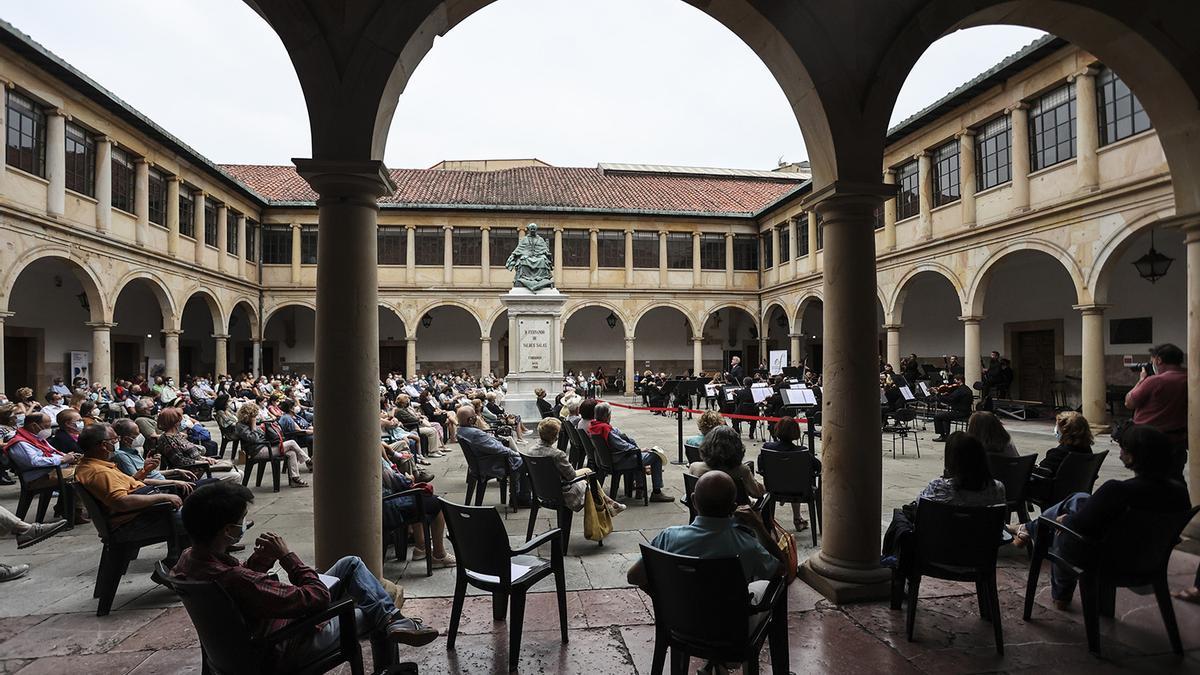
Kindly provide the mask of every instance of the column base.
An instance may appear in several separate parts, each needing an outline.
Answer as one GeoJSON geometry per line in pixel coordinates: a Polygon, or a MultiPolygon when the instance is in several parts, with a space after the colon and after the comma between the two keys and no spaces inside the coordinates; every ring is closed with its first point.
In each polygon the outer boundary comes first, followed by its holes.
{"type": "Polygon", "coordinates": [[[798,576],[827,599],[836,604],[842,604],[880,600],[889,598],[891,589],[891,570],[881,567],[862,567],[848,561],[842,561],[824,556],[823,552],[819,551],[800,565],[798,576]]]}

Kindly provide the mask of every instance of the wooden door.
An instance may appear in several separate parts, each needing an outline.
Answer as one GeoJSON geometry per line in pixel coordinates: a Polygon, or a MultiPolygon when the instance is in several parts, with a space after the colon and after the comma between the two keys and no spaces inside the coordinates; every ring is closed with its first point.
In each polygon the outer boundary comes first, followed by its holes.
{"type": "Polygon", "coordinates": [[[402,345],[381,345],[379,349],[379,363],[381,379],[386,377],[389,372],[403,373],[407,376],[405,369],[406,346],[402,345]]]}
{"type": "Polygon", "coordinates": [[[39,391],[36,366],[37,346],[34,338],[27,337],[3,336],[4,357],[4,375],[6,391],[11,395],[16,389],[27,386],[33,389],[37,398],[39,391]]]}
{"type": "Polygon", "coordinates": [[[1018,387],[1017,398],[1024,400],[1038,401],[1048,404],[1053,404],[1052,382],[1055,376],[1055,335],[1053,330],[1034,330],[1017,332],[1017,352],[1014,367],[1018,387]]]}

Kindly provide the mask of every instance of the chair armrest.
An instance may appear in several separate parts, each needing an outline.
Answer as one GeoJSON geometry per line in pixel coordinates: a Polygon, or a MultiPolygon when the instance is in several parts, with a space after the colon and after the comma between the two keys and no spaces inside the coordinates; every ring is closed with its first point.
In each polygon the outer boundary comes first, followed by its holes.
{"type": "Polygon", "coordinates": [[[764,494],[751,504],[751,510],[761,513],[764,508],[771,500],[771,493],[765,491],[764,494]]]}
{"type": "Polygon", "coordinates": [[[755,613],[767,610],[774,606],[780,597],[786,590],[786,584],[783,577],[778,577],[771,580],[765,593],[759,603],[751,605],[750,609],[751,613],[755,613]]]}
{"type": "Polygon", "coordinates": [[[535,549],[544,544],[550,542],[552,543],[561,533],[560,528],[554,528],[526,542],[519,547],[510,549],[512,554],[523,554],[535,549]]]}
{"type": "Polygon", "coordinates": [[[203,462],[181,468],[198,476],[202,475],[206,477],[211,477],[212,470],[211,465],[206,462],[203,462]]]}
{"type": "Polygon", "coordinates": [[[563,486],[571,485],[572,484],[589,479],[593,474],[584,474],[586,475],[577,476],[570,480],[563,482],[563,486]]]}
{"type": "MultiPolygon", "coordinates": [[[[309,631],[317,625],[333,618],[342,616],[348,609],[348,619],[344,617],[342,627],[355,625],[354,620],[354,611],[355,607],[353,599],[347,598],[333,603],[323,610],[295,620],[278,630],[256,639],[264,643],[270,644],[288,640],[299,635],[303,632],[309,631]]],[[[351,630],[352,635],[357,631],[351,630]]]]}

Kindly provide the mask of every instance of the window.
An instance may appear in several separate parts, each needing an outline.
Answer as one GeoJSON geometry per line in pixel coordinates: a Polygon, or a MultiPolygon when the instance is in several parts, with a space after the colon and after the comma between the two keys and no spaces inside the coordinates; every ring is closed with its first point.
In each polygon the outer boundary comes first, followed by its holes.
{"type": "Polygon", "coordinates": [[[65,184],[66,188],[78,193],[90,196],[95,196],[95,141],[85,129],[73,123],[66,123],[65,128],[65,184]]]}
{"type": "Polygon", "coordinates": [[[797,251],[799,257],[807,256],[810,252],[810,246],[809,233],[807,223],[807,215],[797,223],[797,251]]]}
{"type": "Polygon", "coordinates": [[[1115,142],[1150,129],[1151,123],[1140,101],[1114,71],[1104,66],[1096,79],[1100,141],[1101,146],[1115,142]]]}
{"type": "Polygon", "coordinates": [[[1043,95],[1034,104],[1030,111],[1029,117],[1031,149],[1031,172],[1071,159],[1075,156],[1076,103],[1073,84],[1067,84],[1043,95]]]}
{"type": "Polygon", "coordinates": [[[562,263],[563,267],[586,268],[590,267],[590,233],[585,230],[578,230],[564,229],[561,233],[562,263]]]}
{"type": "Polygon", "coordinates": [[[668,233],[667,238],[667,269],[692,269],[692,235],[688,233],[668,233]]]}
{"type": "Polygon", "coordinates": [[[790,234],[788,225],[785,223],[778,227],[779,237],[778,235],[779,245],[778,261],[781,263],[791,260],[790,249],[790,234]]]}
{"type": "Polygon", "coordinates": [[[601,230],[597,234],[597,250],[598,267],[607,268],[623,268],[625,264],[625,233],[621,231],[601,230]]]}
{"type": "Polygon", "coordinates": [[[774,266],[773,242],[770,231],[760,234],[762,242],[762,261],[763,269],[768,269],[774,266]]]}
{"type": "Polygon", "coordinates": [[[6,160],[8,165],[21,170],[45,178],[45,116],[43,110],[31,100],[11,90],[7,92],[6,105],[6,160]]]}
{"type": "Polygon", "coordinates": [[[638,268],[659,268],[659,238],[657,233],[651,232],[633,232],[633,267],[638,268]]]}
{"type": "Polygon", "coordinates": [[[492,228],[489,233],[489,264],[493,267],[504,267],[511,253],[515,248],[519,240],[519,230],[512,228],[492,228]]]}
{"type": "Polygon", "coordinates": [[[874,228],[877,230],[881,229],[885,226],[884,209],[882,204],[875,208],[874,213],[874,228]]]}
{"type": "Polygon", "coordinates": [[[231,254],[237,255],[239,242],[237,221],[238,215],[233,209],[227,209],[227,224],[226,251],[231,254]]]}
{"type": "Polygon", "coordinates": [[[194,237],[194,208],[195,206],[191,188],[181,182],[179,186],[178,211],[179,225],[179,231],[181,235],[189,237],[194,237]]]}
{"type": "Polygon", "coordinates": [[[898,188],[896,208],[898,221],[918,215],[920,210],[919,195],[919,169],[918,162],[914,160],[895,168],[898,188]]]}
{"type": "Polygon", "coordinates": [[[724,270],[726,265],[726,249],[725,236],[721,234],[702,234],[700,238],[700,247],[701,269],[706,270],[724,270]]]}
{"type": "Polygon", "coordinates": [[[292,257],[292,229],[290,225],[265,225],[261,227],[262,239],[262,263],[267,264],[290,264],[292,257]]]}
{"type": "Polygon", "coordinates": [[[379,227],[377,237],[377,264],[382,265],[406,265],[407,259],[407,233],[406,228],[398,227],[379,227]]]}
{"type": "Polygon", "coordinates": [[[164,227],[166,222],[167,199],[166,178],[163,173],[152,167],[149,171],[148,184],[148,218],[150,222],[164,227]]]}
{"type": "Polygon", "coordinates": [[[958,200],[960,196],[960,182],[959,143],[956,139],[935,149],[932,154],[933,182],[933,207],[941,206],[958,200]]]}
{"type": "Polygon", "coordinates": [[[441,227],[417,227],[414,233],[414,242],[415,264],[427,266],[444,266],[444,234],[441,227]]]}
{"type": "Polygon", "coordinates": [[[218,211],[217,204],[211,199],[205,198],[204,203],[204,219],[205,223],[204,230],[204,240],[206,245],[216,248],[218,245],[218,211]]]}
{"type": "Polygon", "coordinates": [[[455,228],[452,232],[452,261],[454,266],[468,266],[473,267],[481,265],[482,255],[482,230],[474,228],[455,228]]]}
{"type": "Polygon", "coordinates": [[[754,235],[739,234],[734,236],[733,246],[734,266],[735,271],[755,271],[759,270],[758,249],[758,237],[754,235]]]}
{"type": "Polygon", "coordinates": [[[301,264],[309,265],[317,263],[318,243],[318,227],[315,225],[305,225],[301,227],[301,264]]]}
{"type": "Polygon", "coordinates": [[[1114,345],[1121,344],[1149,344],[1153,342],[1153,317],[1142,317],[1138,318],[1110,319],[1110,343],[1114,345]]]}
{"type": "Polygon", "coordinates": [[[133,213],[135,168],[130,155],[122,149],[113,145],[111,152],[111,206],[129,213],[133,213]]]}
{"type": "Polygon", "coordinates": [[[1010,181],[1011,177],[1011,134],[1010,117],[1004,115],[989,122],[979,129],[976,136],[977,178],[977,190],[982,191],[1010,181]]]}
{"type": "Polygon", "coordinates": [[[256,241],[256,234],[258,230],[258,224],[248,219],[246,225],[246,241],[245,245],[246,255],[245,257],[247,261],[253,262],[257,260],[255,247],[256,241]]]}
{"type": "Polygon", "coordinates": [[[816,250],[820,252],[823,248],[823,218],[818,211],[816,214],[816,250]]]}

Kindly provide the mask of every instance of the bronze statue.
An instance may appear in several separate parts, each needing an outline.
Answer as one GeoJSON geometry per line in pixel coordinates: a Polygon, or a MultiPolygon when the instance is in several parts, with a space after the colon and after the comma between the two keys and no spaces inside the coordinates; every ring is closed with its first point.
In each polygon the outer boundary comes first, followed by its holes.
{"type": "Polygon", "coordinates": [[[505,267],[514,271],[514,287],[523,286],[533,292],[546,288],[553,288],[553,262],[550,249],[545,239],[538,235],[536,223],[529,223],[526,227],[526,236],[520,240],[506,262],[505,267]]]}

